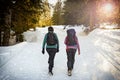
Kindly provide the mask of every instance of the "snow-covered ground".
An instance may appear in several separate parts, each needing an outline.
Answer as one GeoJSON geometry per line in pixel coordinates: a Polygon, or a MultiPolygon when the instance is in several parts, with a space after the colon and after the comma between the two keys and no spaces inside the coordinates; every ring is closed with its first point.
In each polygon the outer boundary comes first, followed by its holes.
{"type": "Polygon", "coordinates": [[[57,34],[59,39],[60,45],[60,50],[58,54],[57,52],[55,59],[55,63],[53,71],[54,75],[52,76],[48,75],[48,56],[47,51],[44,55],[41,53],[42,47],[42,43],[44,36],[47,32],[47,28],[39,28],[38,27],[36,31],[28,31],[24,33],[25,37],[24,40],[26,41],[16,45],[7,47],[0,47],[0,80],[120,80],[120,40],[119,35],[120,37],[120,31],[118,30],[105,30],[97,29],[93,31],[88,35],[85,36],[83,33],[83,27],[74,27],[75,31],[76,30],[80,45],[81,53],[79,56],[77,52],[75,58],[75,60],[74,69],[71,77],[67,76],[67,58],[65,48],[64,41],[66,34],[66,29],[62,29],[65,27],[61,26],[54,26],[54,30],[57,34]]]}

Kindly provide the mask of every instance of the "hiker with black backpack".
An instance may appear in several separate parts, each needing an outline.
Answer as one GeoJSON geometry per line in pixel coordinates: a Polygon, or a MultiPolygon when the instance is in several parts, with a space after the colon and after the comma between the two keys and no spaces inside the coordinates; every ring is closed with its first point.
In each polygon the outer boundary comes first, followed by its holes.
{"type": "Polygon", "coordinates": [[[54,30],[53,27],[48,27],[48,33],[45,34],[47,35],[45,35],[42,47],[42,51],[43,55],[45,52],[45,44],[46,46],[46,50],[49,56],[48,62],[49,66],[48,68],[49,70],[49,74],[53,75],[53,74],[52,70],[54,66],[54,61],[55,55],[58,51],[59,53],[59,43],[58,38],[56,34],[55,32],[54,34],[54,30]]]}
{"type": "Polygon", "coordinates": [[[76,33],[74,29],[68,29],[67,31],[67,35],[65,39],[65,42],[64,42],[66,46],[67,60],[68,74],[68,76],[71,76],[72,74],[73,66],[74,68],[75,56],[76,51],[78,48],[78,55],[80,55],[80,49],[78,39],[76,35],[76,33]]]}

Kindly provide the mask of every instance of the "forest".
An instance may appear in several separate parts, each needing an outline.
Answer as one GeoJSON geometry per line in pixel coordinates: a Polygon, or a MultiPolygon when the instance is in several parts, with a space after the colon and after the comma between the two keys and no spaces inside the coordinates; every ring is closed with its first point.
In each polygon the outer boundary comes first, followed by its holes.
{"type": "Polygon", "coordinates": [[[10,35],[11,37],[11,31],[15,32],[12,35],[16,35],[16,42],[22,42],[22,33],[32,28],[35,30],[35,27],[42,27],[56,25],[85,25],[86,27],[90,27],[91,30],[92,28],[92,27],[101,23],[105,23],[118,24],[119,26],[120,22],[120,0],[65,0],[64,2],[60,0],[57,0],[57,1],[56,5],[51,5],[53,4],[48,3],[48,0],[0,0],[0,46],[7,46],[9,45],[9,41],[10,35]],[[105,7],[106,4],[108,4],[109,5],[105,7]],[[51,9],[53,9],[53,12],[51,12],[51,9]]]}

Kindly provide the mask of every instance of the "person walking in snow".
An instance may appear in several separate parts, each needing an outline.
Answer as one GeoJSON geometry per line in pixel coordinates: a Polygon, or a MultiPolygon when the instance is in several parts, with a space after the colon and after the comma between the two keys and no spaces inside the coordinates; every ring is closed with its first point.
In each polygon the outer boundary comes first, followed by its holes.
{"type": "Polygon", "coordinates": [[[72,74],[73,66],[74,68],[75,56],[76,51],[78,48],[78,55],[80,55],[80,49],[78,39],[76,35],[76,33],[74,29],[68,29],[67,31],[67,35],[64,42],[66,46],[67,60],[68,74],[68,76],[71,76],[72,74]]]}
{"type": "Polygon", "coordinates": [[[48,68],[49,70],[49,74],[53,75],[52,68],[53,70],[54,64],[54,59],[57,52],[59,52],[59,41],[57,36],[55,32],[54,34],[54,30],[53,27],[48,27],[48,33],[46,33],[46,34],[43,41],[42,50],[43,55],[45,52],[45,44],[46,46],[46,50],[49,56],[48,62],[49,66],[48,68]]]}

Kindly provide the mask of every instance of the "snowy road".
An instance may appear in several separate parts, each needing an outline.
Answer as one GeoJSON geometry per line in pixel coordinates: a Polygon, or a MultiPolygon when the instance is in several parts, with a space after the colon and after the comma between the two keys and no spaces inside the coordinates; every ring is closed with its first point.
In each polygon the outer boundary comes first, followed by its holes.
{"type": "Polygon", "coordinates": [[[64,39],[66,35],[65,30],[56,27],[55,30],[58,36],[60,44],[60,52],[56,54],[55,60],[55,64],[53,72],[54,74],[53,76],[49,76],[48,73],[48,66],[47,62],[48,56],[46,52],[44,55],[41,52],[41,46],[44,34],[48,31],[47,30],[46,28],[41,30],[36,31],[31,34],[26,33],[29,37],[27,35],[27,42],[25,42],[9,47],[1,47],[0,50],[0,80],[120,80],[120,70],[119,72],[120,64],[119,66],[120,58],[120,42],[119,33],[120,31],[110,31],[99,30],[99,29],[92,32],[87,36],[82,36],[80,32],[78,27],[76,28],[78,39],[79,37],[79,41],[81,49],[81,55],[78,55],[77,52],[75,58],[75,63],[74,67],[73,74],[71,77],[67,76],[67,68],[66,61],[67,63],[67,58],[65,50],[64,39]],[[32,36],[32,34],[34,34],[34,38],[30,40],[30,35],[32,36]],[[46,32],[41,32],[44,30],[46,32]]]}

